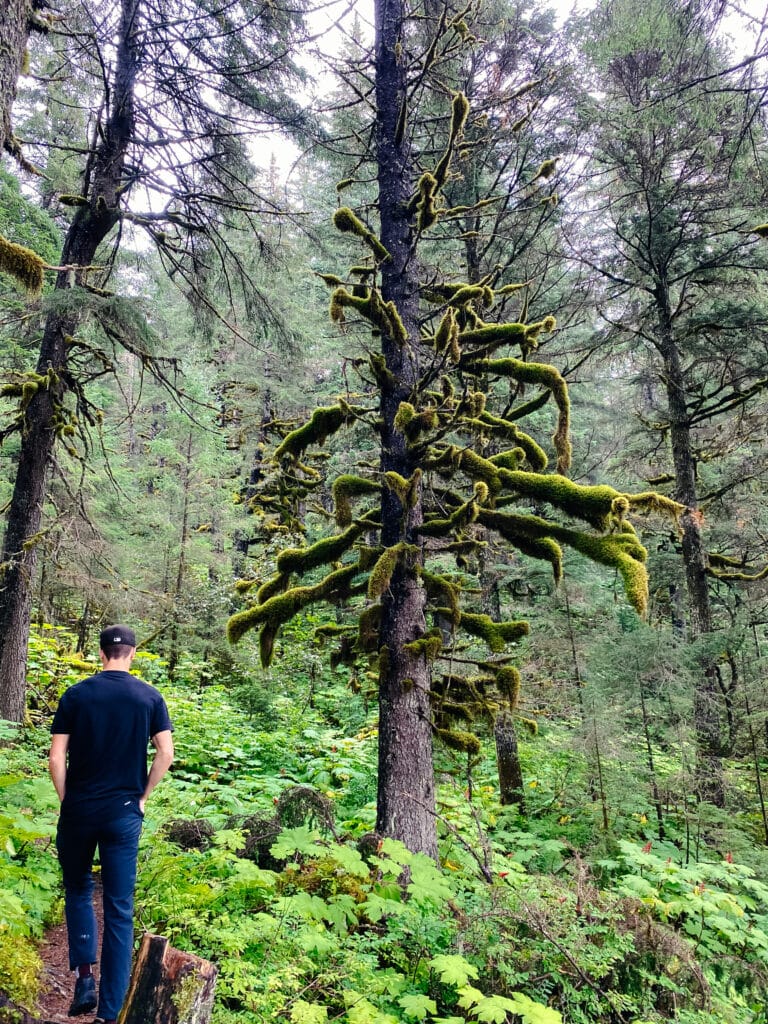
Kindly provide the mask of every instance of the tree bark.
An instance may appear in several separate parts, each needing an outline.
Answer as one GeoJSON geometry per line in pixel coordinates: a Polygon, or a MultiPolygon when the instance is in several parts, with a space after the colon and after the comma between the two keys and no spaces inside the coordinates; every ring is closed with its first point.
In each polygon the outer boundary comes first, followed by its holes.
{"type": "Polygon", "coordinates": [[[209,961],[173,948],[163,936],[144,934],[124,1005],[119,1018],[119,1024],[207,1024],[212,1013],[217,967],[209,961]]]}
{"type": "MultiPolygon", "coordinates": [[[[22,722],[25,708],[25,669],[31,611],[31,588],[36,567],[38,535],[41,527],[47,473],[51,465],[59,415],[68,385],[67,358],[68,340],[78,327],[79,312],[74,309],[51,312],[46,320],[36,372],[47,381],[39,385],[26,410],[17,473],[8,513],[0,574],[0,718],[22,722]]],[[[86,167],[84,191],[89,204],[79,207],[65,238],[61,261],[62,265],[85,267],[92,265],[98,247],[119,219],[118,205],[126,153],[134,133],[134,85],[141,58],[137,26],[141,0],[122,0],[120,36],[117,48],[114,79],[109,90],[110,107],[99,144],[86,167]]],[[[56,278],[56,290],[65,290],[83,282],[84,272],[61,270],[56,278]]]]}
{"type": "MultiPolygon", "coordinates": [[[[686,387],[679,349],[675,341],[668,293],[663,282],[658,282],[656,292],[660,332],[660,349],[664,364],[677,500],[687,508],[681,519],[683,557],[689,603],[689,642],[712,631],[712,613],[706,569],[708,562],[702,536],[686,387]]],[[[701,673],[694,692],[694,726],[696,737],[696,787],[699,797],[721,807],[725,804],[725,781],[722,760],[722,744],[719,707],[720,697],[715,664],[708,660],[701,667],[701,673]]]]}
{"type": "MultiPolygon", "coordinates": [[[[409,399],[419,377],[415,345],[418,334],[418,282],[414,251],[415,239],[407,208],[413,182],[407,130],[405,125],[407,49],[404,0],[375,0],[375,87],[377,112],[375,130],[381,240],[391,257],[382,264],[381,292],[385,303],[393,300],[412,345],[382,334],[382,352],[391,375],[381,389],[381,470],[410,479],[416,467],[403,434],[393,425],[400,403],[409,399]]],[[[410,849],[437,858],[429,662],[424,653],[413,654],[403,646],[425,635],[425,595],[417,573],[421,555],[401,558],[383,598],[380,633],[379,730],[377,831],[400,840],[410,849]]],[[[413,506],[404,511],[397,497],[385,487],[382,493],[382,543],[386,546],[414,542],[414,532],[423,518],[420,486],[413,506]]]]}
{"type": "Polygon", "coordinates": [[[524,783],[513,716],[505,709],[497,714],[494,724],[494,733],[497,755],[497,766],[499,782],[500,800],[502,805],[517,804],[521,814],[525,815],[524,783]]]}
{"type": "Polygon", "coordinates": [[[11,141],[13,137],[11,121],[11,112],[16,93],[17,81],[22,69],[29,31],[29,22],[32,6],[29,0],[5,0],[5,12],[0,20],[0,151],[6,149],[11,150],[11,141]]]}

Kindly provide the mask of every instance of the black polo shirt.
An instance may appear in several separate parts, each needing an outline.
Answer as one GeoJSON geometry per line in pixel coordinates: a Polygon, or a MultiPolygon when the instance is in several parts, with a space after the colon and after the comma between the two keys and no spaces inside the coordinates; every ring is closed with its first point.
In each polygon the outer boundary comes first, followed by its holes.
{"type": "Polygon", "coordinates": [[[61,809],[62,815],[84,817],[120,813],[120,808],[141,797],[146,786],[148,771],[148,744],[151,737],[172,727],[165,701],[158,690],[127,672],[110,670],[103,671],[68,688],[62,696],[51,726],[51,733],[69,735],[65,796],[61,809]]]}

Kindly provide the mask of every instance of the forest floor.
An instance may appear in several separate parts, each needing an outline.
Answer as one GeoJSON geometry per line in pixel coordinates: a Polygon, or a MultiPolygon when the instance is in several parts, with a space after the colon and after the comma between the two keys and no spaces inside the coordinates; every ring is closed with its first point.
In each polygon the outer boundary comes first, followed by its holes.
{"type": "MultiPolygon", "coordinates": [[[[79,1020],[87,1024],[95,1014],[89,1014],[79,1018],[69,1018],[67,1012],[74,992],[74,975],[69,968],[66,924],[62,922],[48,931],[40,951],[43,967],[41,982],[41,992],[38,1004],[39,1015],[47,1022],[58,1024],[75,1020],[79,1020]]],[[[97,874],[94,895],[94,902],[100,940],[103,932],[103,918],[100,881],[97,874]]],[[[99,981],[98,962],[94,968],[97,986],[99,981]]]]}

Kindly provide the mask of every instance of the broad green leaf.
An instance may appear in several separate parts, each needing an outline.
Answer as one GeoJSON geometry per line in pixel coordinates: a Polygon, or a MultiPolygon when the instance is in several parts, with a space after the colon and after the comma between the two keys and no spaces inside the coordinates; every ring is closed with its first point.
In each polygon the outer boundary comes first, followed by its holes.
{"type": "Polygon", "coordinates": [[[419,1020],[423,1020],[429,1015],[434,1015],[437,1011],[437,1006],[435,1001],[424,994],[408,994],[403,996],[398,1000],[398,1004],[402,1007],[406,1017],[419,1020]]]}
{"type": "Polygon", "coordinates": [[[459,987],[467,985],[470,978],[477,978],[479,973],[477,968],[460,955],[442,954],[430,959],[430,965],[440,978],[441,982],[459,987]]]}
{"type": "Polygon", "coordinates": [[[325,853],[325,848],[320,841],[319,833],[304,826],[294,828],[284,829],[272,845],[270,849],[271,855],[278,859],[283,859],[289,857],[293,854],[301,854],[309,856],[325,853]]]}
{"type": "Polygon", "coordinates": [[[327,1021],[328,1013],[327,1007],[317,1004],[307,1002],[303,1000],[299,1000],[292,1006],[290,1017],[292,1024],[323,1024],[327,1021]]]}

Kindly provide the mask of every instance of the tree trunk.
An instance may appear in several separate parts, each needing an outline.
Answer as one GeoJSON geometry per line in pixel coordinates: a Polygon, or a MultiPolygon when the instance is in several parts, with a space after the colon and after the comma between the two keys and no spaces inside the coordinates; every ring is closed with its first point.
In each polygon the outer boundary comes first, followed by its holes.
{"type": "MultiPolygon", "coordinates": [[[[382,333],[382,352],[391,375],[381,390],[381,472],[395,471],[407,480],[416,469],[404,435],[393,426],[400,403],[409,399],[419,375],[414,344],[419,336],[418,313],[418,282],[414,254],[414,235],[407,209],[413,178],[405,120],[406,98],[407,38],[403,0],[375,0],[375,84],[377,113],[375,131],[381,240],[391,257],[381,265],[381,289],[384,302],[393,301],[413,346],[382,333]]],[[[412,850],[437,858],[429,663],[424,653],[406,652],[404,645],[425,635],[425,594],[417,573],[421,556],[408,556],[400,560],[383,598],[380,633],[379,730],[377,831],[400,840],[412,850]]],[[[396,495],[384,487],[382,494],[382,544],[392,546],[402,541],[413,544],[414,532],[423,519],[420,485],[411,508],[404,511],[396,495]]]]}
{"type": "Polygon", "coordinates": [[[5,11],[0,20],[0,151],[7,149],[12,152],[12,137],[11,112],[16,93],[17,81],[22,68],[30,25],[31,5],[30,0],[4,0],[5,11]]]}
{"type": "Polygon", "coordinates": [[[173,948],[163,936],[144,934],[124,1005],[119,1018],[119,1024],[207,1024],[212,1012],[217,969],[211,962],[173,948]]]}
{"type": "MultiPolygon", "coordinates": [[[[708,562],[701,531],[701,516],[699,512],[695,468],[688,415],[688,405],[685,381],[679,350],[674,338],[668,297],[662,283],[657,286],[657,307],[659,315],[660,345],[664,365],[676,486],[676,497],[687,509],[681,518],[683,555],[689,603],[689,642],[712,631],[712,614],[706,570],[708,562]]],[[[725,782],[723,769],[719,703],[720,697],[715,665],[709,661],[701,665],[701,675],[694,694],[694,726],[696,737],[696,786],[699,797],[722,808],[725,801],[725,782]]]]}
{"type": "MultiPolygon", "coordinates": [[[[25,705],[25,669],[31,611],[31,587],[36,567],[38,534],[41,526],[47,473],[51,464],[57,428],[67,386],[67,346],[80,321],[77,310],[52,311],[46,320],[37,368],[38,375],[46,381],[40,383],[26,409],[17,473],[7,518],[0,583],[0,717],[17,722],[23,721],[25,705]]],[[[62,253],[62,265],[91,266],[98,247],[119,219],[118,207],[125,155],[134,132],[133,89],[140,60],[137,22],[141,0],[122,0],[121,27],[108,117],[100,136],[101,140],[86,169],[84,190],[89,202],[79,208],[68,231],[62,253]]],[[[83,283],[84,273],[61,270],[55,283],[58,291],[83,283]]]]}
{"type": "Polygon", "coordinates": [[[494,736],[496,745],[500,800],[502,805],[517,804],[520,814],[525,814],[524,784],[519,755],[517,737],[513,717],[506,709],[497,714],[494,725],[494,736]]]}

